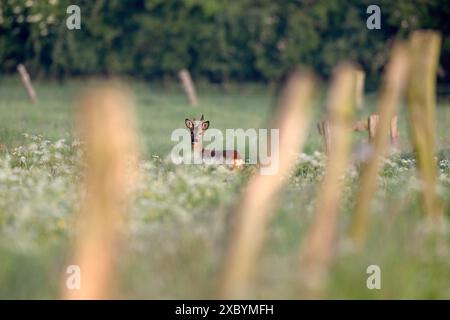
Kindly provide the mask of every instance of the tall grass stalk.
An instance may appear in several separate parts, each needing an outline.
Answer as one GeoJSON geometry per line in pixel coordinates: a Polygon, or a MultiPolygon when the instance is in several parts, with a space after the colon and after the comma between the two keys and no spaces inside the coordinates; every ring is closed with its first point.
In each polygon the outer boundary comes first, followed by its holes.
{"type": "Polygon", "coordinates": [[[307,73],[301,73],[297,71],[291,75],[281,97],[272,128],[279,128],[279,166],[276,174],[270,175],[255,174],[250,180],[243,193],[238,207],[235,213],[235,219],[227,253],[225,257],[225,263],[219,289],[219,297],[224,298],[242,298],[248,296],[250,280],[257,263],[257,257],[264,240],[265,230],[276,204],[276,198],[295,162],[296,155],[302,148],[307,136],[311,115],[311,107],[315,84],[314,77],[307,73]]]}
{"type": "Polygon", "coordinates": [[[325,285],[329,266],[333,254],[336,235],[336,228],[342,192],[342,177],[348,164],[351,142],[350,138],[354,115],[354,92],[356,77],[356,70],[354,66],[344,64],[337,69],[332,84],[328,102],[328,109],[330,125],[330,146],[325,176],[320,187],[314,215],[314,220],[301,247],[300,260],[300,276],[301,284],[308,297],[316,297],[320,295],[325,285]]]}
{"type": "Polygon", "coordinates": [[[128,93],[122,87],[115,85],[109,85],[102,88],[93,89],[81,99],[78,117],[78,127],[81,139],[85,142],[84,177],[84,183],[81,188],[84,199],[78,220],[74,251],[70,264],[79,266],[81,271],[81,290],[67,290],[64,285],[62,296],[68,299],[102,299],[114,297],[112,284],[114,280],[115,261],[118,257],[121,235],[125,221],[124,214],[131,195],[137,176],[138,149],[134,123],[133,107],[128,93]]]}
{"type": "Polygon", "coordinates": [[[391,127],[391,120],[395,117],[403,94],[407,79],[409,59],[406,48],[404,44],[396,44],[392,51],[391,56],[384,79],[383,86],[377,107],[379,117],[372,142],[372,155],[368,162],[363,166],[362,173],[356,198],[356,203],[353,212],[353,219],[351,227],[351,237],[353,241],[358,247],[364,244],[367,233],[370,204],[377,187],[377,177],[382,158],[385,156],[389,143],[391,127]]]}
{"type": "Polygon", "coordinates": [[[438,32],[430,31],[416,31],[410,36],[411,70],[407,95],[410,127],[413,145],[415,149],[422,186],[423,209],[427,217],[431,220],[439,223],[443,217],[443,209],[441,201],[436,191],[437,173],[437,165],[435,157],[435,149],[436,123],[435,119],[436,99],[436,75],[438,64],[441,45],[441,36],[438,32]]]}

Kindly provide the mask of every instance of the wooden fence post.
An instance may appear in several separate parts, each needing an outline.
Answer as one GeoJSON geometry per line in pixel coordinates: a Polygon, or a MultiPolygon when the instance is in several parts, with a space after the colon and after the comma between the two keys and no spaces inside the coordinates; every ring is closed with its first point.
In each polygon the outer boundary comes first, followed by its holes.
{"type": "Polygon", "coordinates": [[[391,144],[393,148],[398,149],[400,146],[400,136],[398,128],[398,118],[397,116],[393,116],[390,123],[390,134],[391,144]]]}
{"type": "Polygon", "coordinates": [[[363,70],[359,68],[356,72],[355,92],[355,104],[357,109],[361,109],[363,104],[364,96],[364,92],[365,74],[363,70]]]}
{"type": "Polygon", "coordinates": [[[192,106],[197,106],[198,104],[198,100],[194,84],[190,75],[189,71],[187,69],[183,69],[179,71],[179,77],[182,84],[182,86],[185,92],[189,102],[192,106]]]}
{"type": "Polygon", "coordinates": [[[219,297],[227,299],[234,298],[242,298],[247,296],[251,278],[264,238],[266,226],[276,204],[276,195],[285,182],[285,179],[295,162],[296,156],[301,149],[306,138],[311,116],[311,107],[312,97],[315,87],[315,82],[312,75],[295,72],[290,78],[282,94],[272,128],[279,128],[279,159],[271,159],[278,162],[278,170],[273,174],[264,175],[260,172],[251,177],[243,193],[238,207],[235,213],[232,232],[224,261],[224,268],[219,287],[219,297]]]}
{"type": "Polygon", "coordinates": [[[34,88],[31,82],[30,76],[25,67],[22,63],[17,66],[17,69],[20,75],[23,84],[32,103],[35,104],[37,103],[37,96],[34,88]]]}
{"type": "Polygon", "coordinates": [[[379,122],[379,115],[377,114],[373,114],[368,117],[368,134],[369,140],[371,143],[374,139],[376,134],[378,122],[379,122]]]}
{"type": "Polygon", "coordinates": [[[318,129],[319,133],[322,137],[323,138],[324,146],[325,153],[329,154],[328,153],[330,149],[331,141],[330,139],[331,135],[331,131],[330,127],[329,122],[328,120],[323,120],[318,123],[318,129]]]}

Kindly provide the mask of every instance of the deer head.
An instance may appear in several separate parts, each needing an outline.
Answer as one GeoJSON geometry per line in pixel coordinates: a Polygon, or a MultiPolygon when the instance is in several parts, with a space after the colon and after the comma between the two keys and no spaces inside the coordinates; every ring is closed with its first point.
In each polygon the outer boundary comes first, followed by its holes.
{"type": "Polygon", "coordinates": [[[209,128],[209,121],[205,121],[203,114],[200,119],[201,120],[196,120],[194,117],[192,121],[186,117],[185,122],[186,127],[190,130],[191,138],[191,145],[193,150],[198,150],[196,149],[202,150],[202,136],[205,131],[209,128]]]}

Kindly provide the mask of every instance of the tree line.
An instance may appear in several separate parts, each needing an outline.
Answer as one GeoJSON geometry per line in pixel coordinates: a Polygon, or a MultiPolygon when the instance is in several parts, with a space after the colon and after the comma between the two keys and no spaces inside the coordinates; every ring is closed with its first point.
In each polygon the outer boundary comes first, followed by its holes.
{"type": "Polygon", "coordinates": [[[450,82],[450,76],[444,72],[450,69],[450,52],[449,29],[450,5],[448,0],[399,0],[395,1],[349,0],[241,0],[237,1],[215,0],[40,0],[0,0],[0,73],[13,73],[18,63],[25,63],[34,76],[64,79],[68,77],[98,74],[116,74],[129,75],[148,80],[174,78],[180,69],[188,68],[195,78],[202,78],[215,83],[225,83],[229,81],[276,81],[296,64],[309,65],[325,78],[329,76],[333,67],[341,60],[355,61],[367,72],[369,83],[377,82],[394,38],[405,37],[413,30],[427,28],[438,30],[443,34],[443,45],[440,63],[440,82],[450,82]],[[81,8],[81,30],[68,30],[66,26],[67,7],[74,4],[81,8]],[[366,23],[368,18],[367,7],[376,3],[381,9],[381,29],[368,30],[366,23]]]}

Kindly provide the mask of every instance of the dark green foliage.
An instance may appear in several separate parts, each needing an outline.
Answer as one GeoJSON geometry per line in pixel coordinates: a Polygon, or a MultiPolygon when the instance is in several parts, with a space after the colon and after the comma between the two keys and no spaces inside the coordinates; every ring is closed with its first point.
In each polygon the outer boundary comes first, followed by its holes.
{"type": "Polygon", "coordinates": [[[326,78],[338,61],[349,60],[357,62],[367,71],[369,83],[376,81],[385,62],[391,42],[396,37],[406,37],[410,31],[421,28],[433,28],[443,32],[444,40],[441,61],[441,81],[450,81],[450,76],[442,71],[450,69],[450,6],[448,0],[400,0],[396,1],[348,0],[279,0],[243,0],[237,1],[215,0],[80,0],[76,1],[68,0],[0,0],[0,73],[14,73],[16,65],[24,61],[34,75],[55,77],[62,79],[67,76],[90,75],[127,74],[147,79],[174,78],[180,68],[186,67],[197,77],[220,83],[231,81],[276,81],[286,72],[299,64],[309,65],[326,78]],[[82,29],[70,31],[66,27],[66,7],[71,4],[78,4],[81,10],[82,29]],[[367,7],[373,3],[381,6],[382,30],[370,30],[366,29],[367,7]]]}

